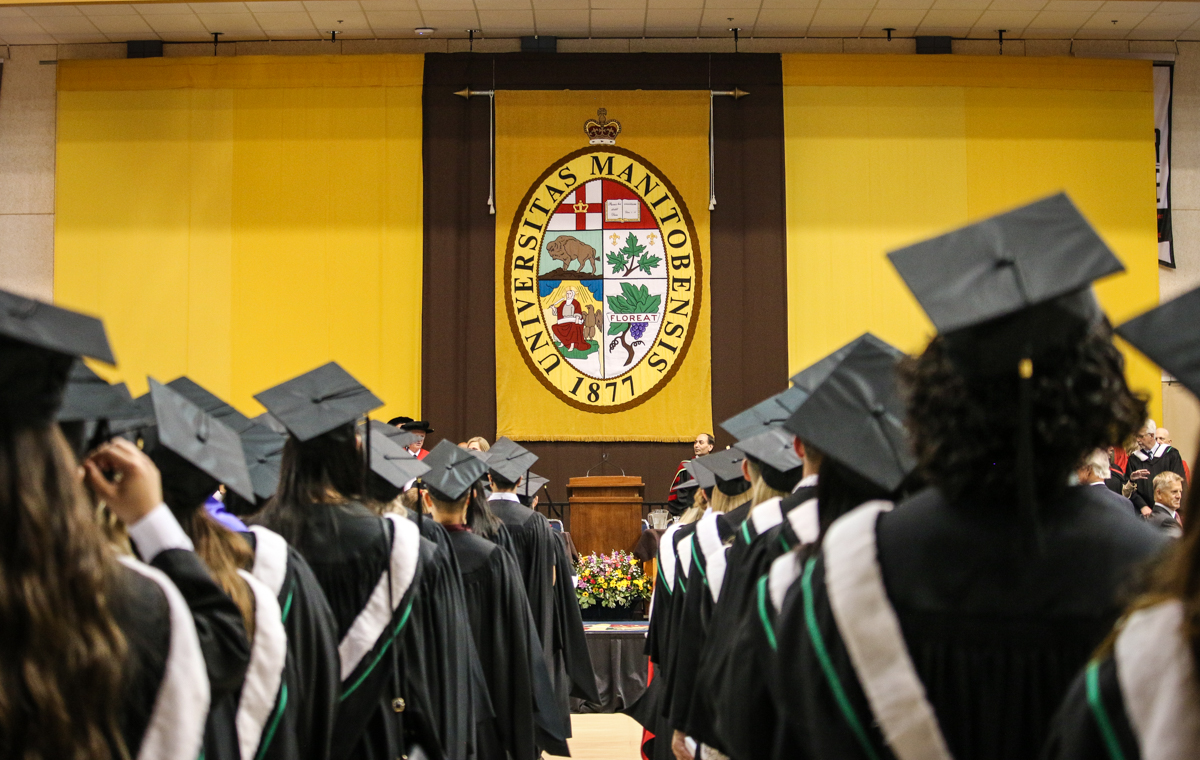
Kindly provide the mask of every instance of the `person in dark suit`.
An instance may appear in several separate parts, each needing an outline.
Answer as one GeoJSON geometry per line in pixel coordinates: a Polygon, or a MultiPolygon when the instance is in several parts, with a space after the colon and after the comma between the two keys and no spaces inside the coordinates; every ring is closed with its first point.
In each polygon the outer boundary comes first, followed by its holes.
{"type": "Polygon", "coordinates": [[[1110,503],[1120,511],[1133,515],[1137,515],[1138,511],[1131,500],[1118,493],[1114,493],[1111,488],[1107,487],[1106,478],[1110,473],[1109,456],[1104,449],[1096,449],[1088,455],[1076,470],[1076,475],[1081,486],[1097,486],[1101,487],[1097,492],[1105,503],[1110,503]]]}
{"type": "Polygon", "coordinates": [[[1115,454],[1116,448],[1110,445],[1107,450],[1109,465],[1105,477],[1105,483],[1107,487],[1117,495],[1122,495],[1122,489],[1125,483],[1125,471],[1123,467],[1118,465],[1115,454]]]}
{"type": "Polygon", "coordinates": [[[1150,514],[1144,517],[1149,523],[1171,537],[1176,538],[1182,536],[1181,522],[1178,511],[1182,499],[1183,487],[1183,477],[1173,472],[1162,472],[1153,479],[1154,503],[1150,514]]]}

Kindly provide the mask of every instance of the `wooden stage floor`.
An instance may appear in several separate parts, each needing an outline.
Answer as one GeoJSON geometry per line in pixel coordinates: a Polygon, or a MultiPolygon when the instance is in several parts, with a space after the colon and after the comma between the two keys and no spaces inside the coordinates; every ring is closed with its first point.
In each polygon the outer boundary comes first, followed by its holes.
{"type": "Polygon", "coordinates": [[[631,718],[622,714],[571,714],[573,738],[567,740],[574,760],[640,760],[639,745],[642,733],[642,727],[631,718]]]}

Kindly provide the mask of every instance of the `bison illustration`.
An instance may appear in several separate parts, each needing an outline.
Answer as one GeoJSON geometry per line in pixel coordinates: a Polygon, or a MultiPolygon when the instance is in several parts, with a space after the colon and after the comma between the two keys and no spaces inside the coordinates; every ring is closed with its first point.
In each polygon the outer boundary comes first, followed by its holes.
{"type": "Polygon", "coordinates": [[[598,258],[595,248],[571,236],[564,235],[548,243],[545,250],[552,258],[561,262],[564,270],[569,269],[572,262],[579,262],[579,272],[582,272],[586,263],[593,274],[601,274],[599,269],[598,258]]]}

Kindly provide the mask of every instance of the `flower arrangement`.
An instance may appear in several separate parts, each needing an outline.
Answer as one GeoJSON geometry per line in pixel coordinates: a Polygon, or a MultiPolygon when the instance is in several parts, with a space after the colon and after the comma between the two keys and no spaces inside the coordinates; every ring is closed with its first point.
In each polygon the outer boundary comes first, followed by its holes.
{"type": "Polygon", "coordinates": [[[576,589],[580,607],[584,609],[598,605],[608,608],[624,608],[633,606],[637,601],[649,599],[652,592],[651,584],[644,576],[642,563],[629,552],[618,551],[611,554],[593,554],[581,558],[576,568],[576,589]]]}

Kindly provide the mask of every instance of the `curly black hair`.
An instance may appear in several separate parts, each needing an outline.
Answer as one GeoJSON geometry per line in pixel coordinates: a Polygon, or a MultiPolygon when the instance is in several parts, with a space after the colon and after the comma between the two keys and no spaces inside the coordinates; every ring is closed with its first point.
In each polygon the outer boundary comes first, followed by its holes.
{"type": "MultiPolygon", "coordinates": [[[[1003,505],[1014,503],[1017,493],[1018,374],[1015,365],[1011,373],[1000,375],[964,372],[943,336],[936,337],[919,357],[908,357],[900,364],[900,377],[906,393],[908,424],[921,474],[952,503],[1003,505]]],[[[1068,475],[1089,450],[1121,443],[1143,425],[1147,415],[1146,398],[1131,391],[1125,379],[1123,357],[1111,341],[1111,327],[1103,321],[1089,328],[1081,325],[1076,336],[1056,350],[1042,353],[1034,363],[1032,398],[1033,480],[1043,506],[1067,487],[1068,475]]]]}

